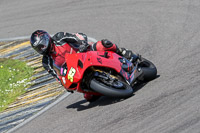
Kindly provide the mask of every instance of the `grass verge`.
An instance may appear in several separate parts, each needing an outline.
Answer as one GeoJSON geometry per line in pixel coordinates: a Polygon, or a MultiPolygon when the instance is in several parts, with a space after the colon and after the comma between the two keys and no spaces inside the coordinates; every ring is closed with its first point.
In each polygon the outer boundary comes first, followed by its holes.
{"type": "Polygon", "coordinates": [[[18,60],[8,59],[1,59],[0,57],[0,112],[6,109],[10,103],[14,102],[16,98],[24,93],[25,93],[25,88],[26,88],[31,85],[30,84],[31,79],[30,78],[33,74],[33,68],[27,66],[26,63],[18,60]]]}

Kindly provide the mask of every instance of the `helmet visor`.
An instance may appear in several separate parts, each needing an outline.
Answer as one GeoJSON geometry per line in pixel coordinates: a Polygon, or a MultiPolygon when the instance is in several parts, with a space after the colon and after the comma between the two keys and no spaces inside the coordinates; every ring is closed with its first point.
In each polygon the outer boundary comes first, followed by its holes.
{"type": "Polygon", "coordinates": [[[48,48],[50,45],[50,37],[48,35],[44,35],[40,40],[38,43],[37,47],[34,47],[34,48],[38,53],[43,54],[43,55],[47,53],[48,48]]]}

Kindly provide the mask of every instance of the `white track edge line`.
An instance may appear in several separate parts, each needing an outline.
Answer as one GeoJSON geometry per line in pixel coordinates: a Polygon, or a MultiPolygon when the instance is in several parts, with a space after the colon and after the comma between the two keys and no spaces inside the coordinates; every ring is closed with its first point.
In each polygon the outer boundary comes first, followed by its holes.
{"type": "Polygon", "coordinates": [[[63,100],[68,96],[71,94],[72,93],[70,93],[66,91],[66,92],[55,101],[52,103],[46,106],[45,108],[38,112],[34,115],[25,120],[24,121],[13,128],[7,131],[7,133],[11,133],[15,131],[26,124],[42,114],[57,104],[63,100]]]}

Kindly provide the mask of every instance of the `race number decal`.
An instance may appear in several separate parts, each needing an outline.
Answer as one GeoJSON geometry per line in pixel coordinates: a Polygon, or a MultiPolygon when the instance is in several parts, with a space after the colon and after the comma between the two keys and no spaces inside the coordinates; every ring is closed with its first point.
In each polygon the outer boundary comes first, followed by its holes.
{"type": "Polygon", "coordinates": [[[68,74],[68,80],[70,80],[70,82],[73,82],[73,78],[76,72],[76,71],[72,66],[68,74]]]}

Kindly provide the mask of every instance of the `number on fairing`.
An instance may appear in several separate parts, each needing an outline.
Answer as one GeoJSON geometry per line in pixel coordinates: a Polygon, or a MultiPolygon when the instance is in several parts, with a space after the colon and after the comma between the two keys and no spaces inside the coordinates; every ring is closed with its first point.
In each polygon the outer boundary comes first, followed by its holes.
{"type": "Polygon", "coordinates": [[[72,66],[68,74],[68,80],[70,80],[70,82],[73,82],[73,78],[76,72],[76,71],[72,66]]]}

